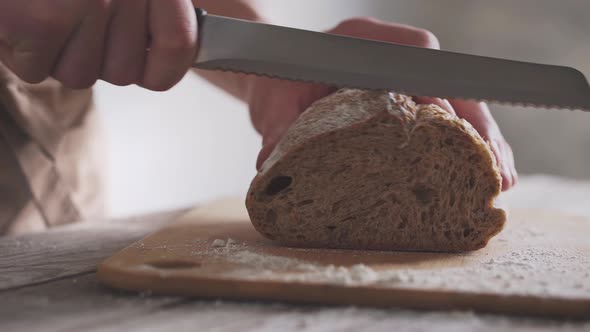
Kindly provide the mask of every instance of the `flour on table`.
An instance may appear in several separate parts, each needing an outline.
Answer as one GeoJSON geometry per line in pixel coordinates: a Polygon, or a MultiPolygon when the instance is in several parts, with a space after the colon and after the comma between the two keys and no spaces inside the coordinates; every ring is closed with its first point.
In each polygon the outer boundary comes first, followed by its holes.
{"type": "Polygon", "coordinates": [[[221,247],[225,247],[226,245],[226,241],[221,239],[217,239],[213,241],[212,246],[213,247],[217,248],[221,247]]]}
{"type": "MultiPolygon", "coordinates": [[[[372,285],[385,288],[391,287],[438,289],[450,289],[469,292],[488,292],[495,293],[547,296],[590,297],[590,257],[585,257],[573,251],[564,248],[544,249],[528,247],[518,251],[511,251],[483,262],[457,267],[413,269],[395,268],[386,268],[377,270],[369,266],[362,264],[347,266],[328,265],[259,252],[251,249],[244,243],[229,239],[216,239],[211,243],[208,254],[228,262],[235,263],[238,267],[225,276],[233,277],[294,282],[327,283],[345,285],[372,285]]],[[[527,236],[544,236],[531,230],[527,236]]]]}

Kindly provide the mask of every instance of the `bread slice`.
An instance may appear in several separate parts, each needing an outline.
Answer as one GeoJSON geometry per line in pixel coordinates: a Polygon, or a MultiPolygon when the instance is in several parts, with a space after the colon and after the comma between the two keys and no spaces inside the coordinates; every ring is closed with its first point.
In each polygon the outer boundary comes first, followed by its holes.
{"type": "Polygon", "coordinates": [[[474,250],[484,247],[492,237],[500,232],[507,218],[504,211],[494,207],[494,201],[501,191],[501,178],[490,148],[469,123],[433,105],[417,105],[407,96],[385,92],[343,89],[317,102],[304,112],[289,130],[254,179],[248,192],[246,204],[253,225],[263,236],[289,246],[356,249],[453,252],[474,250]]]}

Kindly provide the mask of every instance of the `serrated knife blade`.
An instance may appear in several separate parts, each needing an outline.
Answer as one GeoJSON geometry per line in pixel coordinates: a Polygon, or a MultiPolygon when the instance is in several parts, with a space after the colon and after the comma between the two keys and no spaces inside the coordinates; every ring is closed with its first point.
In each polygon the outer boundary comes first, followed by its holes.
{"type": "Polygon", "coordinates": [[[576,109],[590,111],[590,87],[584,74],[574,68],[517,61],[443,51],[427,49],[290,28],[206,14],[198,11],[200,29],[199,36],[200,49],[194,67],[202,69],[240,72],[292,80],[321,83],[339,87],[388,90],[414,95],[470,99],[549,108],[576,109]]]}

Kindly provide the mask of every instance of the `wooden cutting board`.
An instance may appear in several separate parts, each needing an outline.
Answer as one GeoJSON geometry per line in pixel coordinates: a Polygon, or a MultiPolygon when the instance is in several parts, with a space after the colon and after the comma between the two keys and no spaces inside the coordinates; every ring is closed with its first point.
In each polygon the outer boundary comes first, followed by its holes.
{"type": "Polygon", "coordinates": [[[533,211],[511,211],[506,229],[485,248],[476,252],[459,254],[303,249],[282,247],[263,238],[251,226],[242,200],[232,199],[215,202],[190,212],[175,223],[134,244],[100,264],[98,274],[103,283],[115,288],[159,294],[231,299],[282,301],[286,302],[386,307],[391,306],[415,309],[442,310],[466,309],[484,312],[561,317],[590,318],[590,219],[533,211]]]}

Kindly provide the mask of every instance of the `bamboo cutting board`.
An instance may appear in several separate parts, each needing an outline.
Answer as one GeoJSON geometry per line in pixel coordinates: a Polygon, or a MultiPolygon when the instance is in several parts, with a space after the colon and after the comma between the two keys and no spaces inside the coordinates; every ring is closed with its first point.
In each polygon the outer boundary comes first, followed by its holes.
{"type": "Polygon", "coordinates": [[[282,301],[286,302],[386,307],[391,306],[415,309],[442,310],[462,309],[497,313],[559,317],[590,318],[590,219],[532,211],[511,211],[506,229],[485,248],[476,252],[455,254],[305,249],[281,247],[263,238],[251,226],[242,200],[232,199],[215,202],[190,212],[175,223],[134,244],[100,264],[97,274],[103,283],[115,288],[160,294],[230,299],[282,301]]]}

